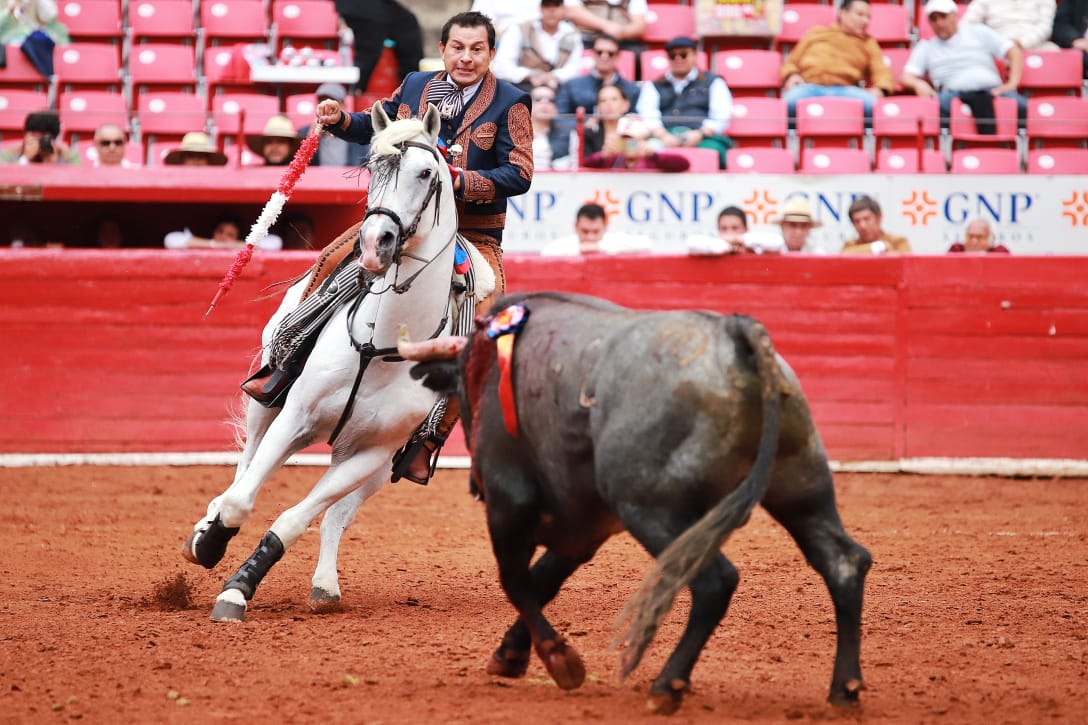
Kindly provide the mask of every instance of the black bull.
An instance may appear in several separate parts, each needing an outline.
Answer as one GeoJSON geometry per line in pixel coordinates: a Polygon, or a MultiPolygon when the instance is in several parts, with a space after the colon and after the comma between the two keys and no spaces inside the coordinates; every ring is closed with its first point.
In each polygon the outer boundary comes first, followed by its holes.
{"type": "Polygon", "coordinates": [[[776,355],[764,326],[749,317],[701,312],[637,312],[584,296],[539,293],[500,299],[493,311],[518,302],[529,310],[528,321],[516,337],[509,369],[516,409],[516,435],[503,417],[497,344],[481,329],[469,340],[455,361],[434,359],[454,352],[452,341],[403,345],[404,356],[423,361],[412,372],[433,389],[460,395],[464,429],[473,460],[472,483],[486,502],[487,522],[503,588],[520,615],[489,662],[488,672],[513,678],[525,674],[532,645],[560,688],[577,688],[585,678],[581,658],[545,618],[541,609],[557,595],[564,581],[612,535],[626,529],[658,562],[624,612],[628,627],[621,657],[622,675],[634,670],[680,588],[690,586],[692,603],[684,634],[651,688],[650,707],[665,714],[678,709],[700,651],[725,614],[739,580],[738,571],[719,549],[733,530],[743,525],[758,502],[788,531],[830,590],[836,616],[837,645],[829,697],[833,703],[854,703],[862,686],[859,657],[863,581],[871,562],[870,554],[847,535],[838,516],[830,468],[806,401],[791,369],[776,355]],[[538,545],[547,550],[529,567],[538,545]]]}

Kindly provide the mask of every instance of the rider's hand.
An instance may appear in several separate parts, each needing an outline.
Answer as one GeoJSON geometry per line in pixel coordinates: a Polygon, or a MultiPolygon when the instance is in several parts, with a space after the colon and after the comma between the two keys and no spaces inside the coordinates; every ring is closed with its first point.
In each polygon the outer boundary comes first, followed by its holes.
{"type": "Polygon", "coordinates": [[[324,99],[315,107],[315,118],[318,123],[326,126],[338,124],[341,120],[343,111],[339,102],[333,99],[324,99]]]}

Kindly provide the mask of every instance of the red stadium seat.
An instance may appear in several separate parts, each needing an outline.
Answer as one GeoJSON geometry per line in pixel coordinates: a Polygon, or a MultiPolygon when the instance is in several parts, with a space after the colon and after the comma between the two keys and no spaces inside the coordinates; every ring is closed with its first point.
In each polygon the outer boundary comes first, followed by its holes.
{"type": "Polygon", "coordinates": [[[894,148],[877,148],[875,170],[879,173],[897,174],[902,173],[947,173],[947,165],[944,155],[940,150],[931,148],[923,149],[920,163],[917,149],[894,148]]]}
{"type": "MultiPolygon", "coordinates": [[[[643,81],[653,81],[662,77],[669,68],[669,62],[666,52],[662,49],[650,49],[640,53],[640,66],[643,81]]],[[[699,49],[696,57],[698,69],[706,72],[710,69],[708,52],[699,49]]]]}
{"type": "Polygon", "coordinates": [[[156,140],[178,140],[187,132],[207,130],[207,117],[204,98],[188,93],[173,91],[150,91],[141,94],[136,116],[137,124],[142,137],[151,136],[156,140]]]}
{"type": "Polygon", "coordinates": [[[774,48],[784,52],[797,43],[809,29],[815,26],[828,26],[836,21],[836,11],[832,5],[799,3],[790,2],[783,5],[781,16],[781,29],[772,42],[774,48]]]}
{"type": "Polygon", "coordinates": [[[978,134],[976,123],[969,107],[958,99],[952,99],[950,118],[950,134],[953,148],[972,146],[1016,145],[1018,129],[1018,114],[1017,101],[1011,98],[997,97],[993,99],[996,122],[996,134],[978,134]]]}
{"type": "Polygon", "coordinates": [[[674,37],[681,36],[695,37],[695,9],[693,5],[687,5],[655,3],[648,3],[646,17],[646,28],[640,40],[654,47],[661,47],[674,37]]]}
{"type": "Polygon", "coordinates": [[[1066,149],[1033,149],[1028,152],[1027,172],[1033,174],[1071,174],[1084,175],[1088,174],[1088,149],[1066,149]]]}
{"type": "Polygon", "coordinates": [[[692,147],[674,147],[666,150],[667,152],[683,156],[688,159],[690,165],[688,171],[702,173],[717,173],[720,169],[718,152],[712,149],[692,147]]]}
{"type": "Polygon", "coordinates": [[[1050,147],[1084,148],[1088,143],[1088,98],[1058,97],[1029,98],[1026,127],[1026,135],[1029,148],[1050,147]]]}
{"type": "Polygon", "coordinates": [[[240,132],[246,135],[260,134],[269,118],[280,113],[280,102],[277,95],[255,93],[221,93],[212,99],[213,119],[217,136],[228,139],[240,132]]]}
{"type": "Polygon", "coordinates": [[[157,42],[133,45],[130,50],[128,66],[134,105],[138,105],[141,92],[161,90],[196,92],[195,49],[191,46],[157,42]]]}
{"type": "Polygon", "coordinates": [[[799,169],[802,173],[811,174],[867,174],[872,170],[872,164],[868,152],[859,148],[817,147],[810,147],[801,149],[801,161],[799,169]]]}
{"type": "Polygon", "coordinates": [[[122,9],[120,0],[62,0],[58,5],[58,20],[65,25],[72,41],[87,41],[110,42],[119,46],[123,38],[123,26],[122,9]]]}
{"type": "Polygon", "coordinates": [[[910,48],[886,47],[882,49],[884,61],[891,71],[894,83],[894,92],[899,93],[903,91],[903,87],[900,81],[900,77],[911,52],[910,48]]]}
{"type": "Polygon", "coordinates": [[[1019,153],[1016,149],[996,148],[984,148],[976,148],[954,149],[952,153],[951,168],[952,173],[965,174],[1020,174],[1021,166],[1019,153]]]}
{"type": "Polygon", "coordinates": [[[783,58],[781,53],[776,50],[739,49],[719,51],[713,55],[713,70],[725,80],[734,98],[748,96],[778,96],[782,81],[780,74],[783,58]]]}
{"type": "Polygon", "coordinates": [[[800,99],[796,105],[796,132],[802,147],[848,144],[861,149],[865,132],[864,107],[862,101],[855,99],[829,97],[800,99]]]}
{"type": "Polygon", "coordinates": [[[917,147],[920,133],[924,147],[937,148],[940,134],[940,111],[938,99],[934,97],[923,98],[911,95],[881,97],[874,105],[872,121],[872,130],[877,148],[908,147],[917,147]]]}
{"type": "Polygon", "coordinates": [[[194,4],[189,0],[130,0],[128,7],[128,22],[130,39],[134,44],[149,41],[155,42],[172,40],[191,45],[194,37],[194,4]]]}
{"type": "MultiPolygon", "coordinates": [[[[314,112],[317,98],[313,92],[290,95],[285,98],[285,113],[296,127],[308,126],[314,122],[314,112]]],[[[348,112],[352,112],[354,108],[354,96],[348,95],[341,104],[348,112]]]]}
{"type": "Polygon", "coordinates": [[[110,91],[86,90],[78,90],[62,93],[57,104],[65,136],[80,138],[93,136],[95,129],[102,124],[113,123],[127,130],[129,123],[126,102],[121,94],[110,91]]]}
{"type": "MultiPolygon", "coordinates": [[[[0,88],[11,89],[33,90],[51,92],[53,79],[45,78],[26,57],[18,45],[5,45],[6,67],[0,69],[0,88]]],[[[59,53],[55,51],[55,58],[59,53]]]]}
{"type": "Polygon", "coordinates": [[[332,1],[326,0],[319,1],[307,0],[273,0],[271,17],[272,21],[270,36],[273,40],[272,46],[277,54],[287,45],[335,48],[339,47],[339,19],[332,1]]]}
{"type": "Polygon", "coordinates": [[[910,43],[910,20],[906,5],[887,3],[874,3],[870,5],[871,15],[871,20],[866,32],[882,46],[890,46],[907,47],[910,43]]]}
{"type": "Polygon", "coordinates": [[[752,97],[735,99],[730,124],[726,132],[732,139],[736,140],[742,145],[764,145],[785,147],[788,134],[788,115],[786,102],[779,98],[752,97]]]}
{"type": "Polygon", "coordinates": [[[1055,51],[1024,51],[1023,70],[1019,90],[1030,97],[1059,96],[1080,96],[1083,84],[1082,75],[1083,52],[1076,49],[1063,49],[1055,51]]]}
{"type": "Polygon", "coordinates": [[[73,42],[67,45],[57,47],[54,52],[54,68],[59,91],[79,89],[121,90],[122,80],[119,46],[106,43],[84,42],[73,42]]]}
{"type": "Polygon", "coordinates": [[[216,46],[230,43],[263,41],[268,38],[269,24],[264,0],[204,0],[200,7],[200,22],[207,46],[216,46]]]}
{"type": "Polygon", "coordinates": [[[49,109],[49,97],[46,91],[26,89],[16,89],[0,88],[0,140],[21,139],[26,118],[29,113],[49,109]]]}
{"type": "Polygon", "coordinates": [[[786,148],[768,147],[739,147],[731,149],[727,152],[727,170],[731,173],[742,172],[792,174],[795,170],[794,158],[792,152],[786,148]]]}

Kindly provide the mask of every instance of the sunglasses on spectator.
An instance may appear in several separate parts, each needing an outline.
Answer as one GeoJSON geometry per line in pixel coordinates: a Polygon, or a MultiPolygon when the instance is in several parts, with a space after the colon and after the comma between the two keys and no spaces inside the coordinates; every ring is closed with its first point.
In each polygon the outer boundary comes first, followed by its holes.
{"type": "Polygon", "coordinates": [[[618,55],[619,50],[613,50],[593,49],[593,53],[598,56],[608,57],[612,57],[618,55]]]}
{"type": "Polygon", "coordinates": [[[555,103],[555,96],[549,95],[535,95],[531,97],[534,102],[548,102],[555,103]]]}
{"type": "Polygon", "coordinates": [[[125,139],[103,139],[96,141],[97,145],[105,147],[111,146],[115,146],[119,147],[125,145],[125,139]]]}
{"type": "Polygon", "coordinates": [[[671,60],[686,58],[690,55],[689,51],[684,50],[682,51],[673,51],[668,53],[668,58],[671,60]]]}

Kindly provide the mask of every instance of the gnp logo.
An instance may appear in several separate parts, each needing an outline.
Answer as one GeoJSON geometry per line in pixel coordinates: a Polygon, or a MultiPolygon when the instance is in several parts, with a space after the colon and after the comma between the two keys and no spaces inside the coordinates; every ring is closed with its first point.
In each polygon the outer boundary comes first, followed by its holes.
{"type": "Polygon", "coordinates": [[[927,190],[914,190],[901,203],[902,216],[910,220],[913,226],[925,226],[936,217],[953,224],[961,224],[972,218],[981,218],[1000,223],[1018,224],[1034,204],[1035,198],[1030,194],[1000,191],[988,192],[951,192],[942,200],[933,198],[927,190]]]}
{"type": "Polygon", "coordinates": [[[1073,192],[1072,197],[1067,200],[1062,200],[1062,208],[1061,217],[1069,219],[1072,227],[1083,226],[1088,226],[1088,191],[1083,191],[1079,192],[1073,192]]]}

